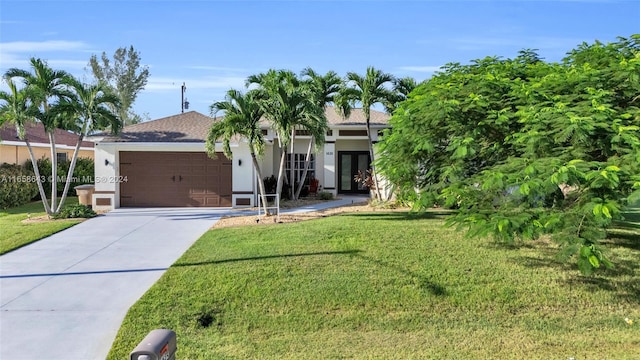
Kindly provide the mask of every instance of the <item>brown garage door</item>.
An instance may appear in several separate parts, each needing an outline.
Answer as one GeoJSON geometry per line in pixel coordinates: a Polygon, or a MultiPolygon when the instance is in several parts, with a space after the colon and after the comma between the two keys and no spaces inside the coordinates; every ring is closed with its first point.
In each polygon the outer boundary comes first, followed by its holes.
{"type": "Polygon", "coordinates": [[[124,207],[169,206],[174,207],[226,207],[232,205],[232,162],[222,154],[218,154],[217,159],[211,159],[205,153],[197,152],[120,152],[120,174],[124,181],[120,183],[120,205],[124,207]]]}

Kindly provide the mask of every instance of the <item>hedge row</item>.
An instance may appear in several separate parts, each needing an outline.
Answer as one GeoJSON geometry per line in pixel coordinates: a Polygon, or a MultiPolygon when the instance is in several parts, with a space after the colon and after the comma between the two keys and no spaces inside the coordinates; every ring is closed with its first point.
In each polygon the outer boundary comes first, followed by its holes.
{"type": "Polygon", "coordinates": [[[38,188],[34,173],[28,168],[22,165],[6,164],[0,165],[0,208],[4,209],[19,206],[30,202],[38,193],[38,188]]]}
{"type": "MultiPolygon", "coordinates": [[[[0,208],[4,209],[19,206],[34,200],[40,199],[36,177],[30,160],[21,165],[5,164],[0,165],[0,208]]],[[[75,196],[74,187],[82,184],[93,183],[94,171],[94,160],[87,158],[78,158],[76,164],[70,186],[68,196],[75,196]]],[[[51,197],[51,161],[47,158],[42,158],[37,161],[40,178],[43,182],[43,188],[48,199],[51,197]]],[[[58,181],[57,188],[58,196],[62,195],[70,162],[59,162],[57,168],[57,173],[58,181]]]]}

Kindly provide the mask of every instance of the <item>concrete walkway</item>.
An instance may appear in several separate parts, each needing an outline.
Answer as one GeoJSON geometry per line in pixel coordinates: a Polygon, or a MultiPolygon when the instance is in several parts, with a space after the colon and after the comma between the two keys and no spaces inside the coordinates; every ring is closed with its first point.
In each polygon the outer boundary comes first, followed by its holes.
{"type": "Polygon", "coordinates": [[[229,213],[229,209],[190,209],[119,209],[89,220],[40,241],[0,257],[0,359],[33,359],[72,360],[105,359],[126,312],[187,249],[222,216],[229,213]]]}
{"type": "MultiPolygon", "coordinates": [[[[118,209],[87,221],[25,247],[0,257],[0,359],[15,360],[100,360],[105,359],[124,317],[129,309],[193,243],[223,216],[236,213],[228,208],[177,208],[156,209],[118,209]]],[[[362,197],[343,197],[343,199],[285,211],[289,212],[305,212],[341,206],[368,200],[362,197]]]]}

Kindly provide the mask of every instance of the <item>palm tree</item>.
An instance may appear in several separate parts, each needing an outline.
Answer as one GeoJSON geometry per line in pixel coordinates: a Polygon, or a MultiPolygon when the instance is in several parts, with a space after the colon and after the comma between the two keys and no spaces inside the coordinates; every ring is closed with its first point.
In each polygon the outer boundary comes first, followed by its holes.
{"type": "MultiPolygon", "coordinates": [[[[319,108],[326,109],[326,105],[333,103],[341,90],[343,86],[343,81],[335,72],[329,71],[323,76],[317,73],[312,68],[305,68],[300,75],[307,77],[305,83],[314,101],[319,108]]],[[[301,179],[305,179],[307,175],[311,160],[311,151],[314,144],[317,150],[324,142],[325,136],[328,126],[325,112],[324,111],[318,122],[310,131],[311,136],[307,150],[304,169],[301,179]]],[[[295,193],[295,198],[298,198],[305,182],[301,181],[295,193]]]]}
{"type": "Polygon", "coordinates": [[[394,96],[389,103],[384,104],[386,113],[393,113],[400,103],[408,98],[409,94],[418,86],[414,78],[408,77],[403,78],[398,78],[394,79],[393,84],[394,96]]]}
{"type": "Polygon", "coordinates": [[[257,159],[264,155],[265,147],[265,143],[260,126],[260,121],[263,115],[263,112],[258,101],[256,91],[250,91],[244,94],[239,91],[231,89],[226,93],[224,101],[214,103],[211,107],[211,113],[214,118],[219,111],[224,111],[224,118],[214,123],[210,129],[207,138],[205,146],[209,156],[215,156],[215,142],[222,138],[223,146],[223,152],[228,158],[232,158],[232,152],[230,146],[231,139],[236,136],[240,136],[246,138],[249,144],[249,148],[252,159],[252,163],[257,174],[259,190],[263,205],[266,213],[266,194],[261,169],[257,159]]]}
{"type": "Polygon", "coordinates": [[[286,160],[287,146],[291,147],[290,153],[292,153],[290,178],[291,188],[291,197],[294,197],[293,189],[294,175],[293,147],[295,138],[295,131],[297,127],[308,129],[313,129],[314,125],[318,123],[323,115],[323,109],[318,107],[312,100],[307,90],[293,72],[286,70],[271,70],[266,73],[251,76],[246,80],[247,86],[256,85],[260,105],[264,112],[264,115],[276,131],[281,151],[281,155],[276,193],[281,194],[284,177],[284,169],[286,160]]]}
{"type": "Polygon", "coordinates": [[[63,81],[71,90],[69,96],[62,99],[50,109],[53,114],[59,115],[62,127],[75,133],[78,137],[66,179],[65,185],[59,205],[53,209],[55,214],[59,212],[66,199],[81,143],[85,137],[94,131],[110,128],[112,133],[117,133],[120,129],[122,123],[112,109],[117,109],[119,105],[119,98],[111,92],[105,83],[101,82],[91,85],[83,84],[72,76],[63,81]]]}
{"type": "Polygon", "coordinates": [[[369,145],[368,143],[371,162],[372,175],[378,199],[382,199],[374,166],[375,161],[370,124],[370,111],[372,106],[378,103],[388,107],[395,102],[396,96],[393,90],[390,89],[386,86],[392,86],[395,79],[392,75],[383,72],[372,67],[368,67],[365,76],[352,72],[347,73],[347,86],[341,94],[338,100],[340,105],[340,109],[345,117],[349,116],[351,108],[357,103],[361,105],[366,121],[366,129],[369,145]]]}
{"type": "MultiPolygon", "coordinates": [[[[50,112],[52,104],[62,98],[69,96],[64,84],[66,80],[71,76],[65,71],[52,70],[43,60],[31,57],[30,62],[33,73],[20,69],[13,68],[8,70],[5,74],[5,78],[9,79],[18,78],[22,79],[26,88],[28,88],[29,99],[32,119],[41,123],[44,127],[45,131],[48,135],[51,147],[52,176],[51,195],[51,204],[49,205],[46,200],[46,196],[43,197],[43,203],[46,211],[49,216],[53,215],[53,210],[56,209],[57,191],[57,164],[55,136],[55,129],[59,127],[61,123],[60,115],[50,112]]],[[[38,166],[31,150],[29,150],[31,158],[34,168],[38,166]]],[[[30,148],[28,141],[26,141],[28,148],[30,148]]],[[[36,181],[41,182],[39,176],[36,181]]],[[[39,184],[39,188],[43,185],[39,184]]]]}
{"type": "Polygon", "coordinates": [[[7,123],[13,123],[16,129],[17,138],[25,142],[32,161],[33,170],[36,177],[39,191],[45,210],[49,206],[35,158],[29,139],[26,136],[25,126],[33,117],[33,111],[30,100],[31,96],[29,88],[18,89],[14,81],[5,76],[4,80],[7,84],[10,92],[0,91],[0,100],[6,102],[0,106],[0,125],[7,123]]]}

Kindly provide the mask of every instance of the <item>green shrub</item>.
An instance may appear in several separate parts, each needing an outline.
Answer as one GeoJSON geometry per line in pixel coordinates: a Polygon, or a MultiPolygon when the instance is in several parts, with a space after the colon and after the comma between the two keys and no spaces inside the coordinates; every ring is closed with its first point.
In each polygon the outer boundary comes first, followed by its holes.
{"type": "Polygon", "coordinates": [[[265,177],[263,180],[265,188],[265,192],[268,194],[273,194],[276,192],[277,186],[277,180],[274,175],[269,176],[271,177],[265,177]]]}
{"type": "Polygon", "coordinates": [[[333,198],[333,194],[329,192],[323,191],[322,192],[318,192],[318,198],[322,200],[332,200],[333,198]]]}
{"type": "Polygon", "coordinates": [[[0,167],[0,208],[4,209],[19,206],[29,202],[38,194],[38,188],[34,173],[27,168],[19,165],[9,164],[2,164],[0,167]]]}
{"type": "Polygon", "coordinates": [[[54,215],[54,219],[78,218],[92,218],[98,215],[88,206],[80,204],[75,204],[77,205],[72,205],[64,207],[58,214],[54,215]]]}
{"type": "MultiPolygon", "coordinates": [[[[70,192],[76,186],[87,184],[93,184],[94,173],[94,160],[89,158],[77,158],[76,163],[73,174],[73,181],[70,187],[70,192]]],[[[67,172],[70,162],[66,162],[65,176],[67,172]]]]}
{"type": "MultiPolygon", "coordinates": [[[[94,160],[89,158],[77,158],[71,183],[69,189],[69,195],[73,195],[73,187],[89,183],[93,184],[94,170],[94,160]]],[[[42,179],[44,179],[43,185],[46,196],[50,199],[51,193],[51,174],[52,164],[50,158],[42,158],[37,160],[37,165],[42,179]]],[[[70,161],[65,161],[57,163],[57,175],[58,179],[57,190],[57,195],[61,196],[65,186],[65,182],[70,164],[70,161]]],[[[27,167],[32,168],[32,164],[29,159],[24,166],[27,167]]]]}

